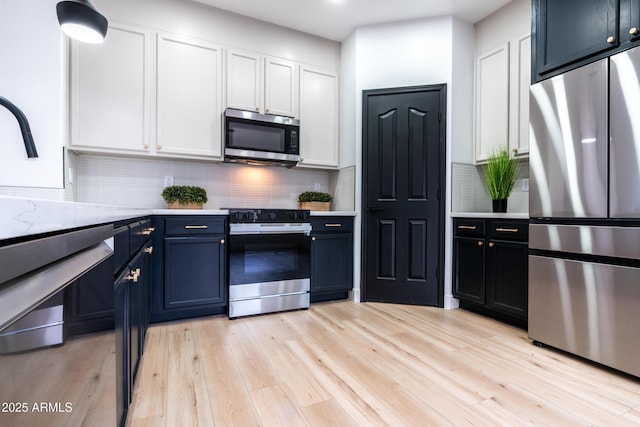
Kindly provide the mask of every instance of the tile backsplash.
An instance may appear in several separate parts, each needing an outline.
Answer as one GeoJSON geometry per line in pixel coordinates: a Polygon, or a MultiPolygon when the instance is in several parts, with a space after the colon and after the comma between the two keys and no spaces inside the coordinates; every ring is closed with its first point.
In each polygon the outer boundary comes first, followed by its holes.
{"type": "Polygon", "coordinates": [[[75,197],[77,201],[121,206],[147,208],[166,208],[165,203],[160,194],[165,185],[165,177],[173,177],[174,185],[196,185],[205,188],[209,200],[204,208],[212,209],[236,207],[297,208],[297,195],[304,191],[325,191],[335,195],[334,209],[353,210],[353,204],[346,195],[353,172],[348,169],[332,172],[310,169],[288,169],[276,167],[251,166],[231,164],[157,159],[140,159],[91,155],[78,155],[75,161],[76,169],[74,183],[75,197]]]}
{"type": "MultiPolygon", "coordinates": [[[[482,165],[477,165],[458,163],[452,163],[452,190],[451,211],[460,213],[463,212],[492,212],[492,205],[485,179],[482,165]]],[[[525,161],[521,163],[520,172],[520,176],[508,200],[507,211],[510,213],[528,213],[529,209],[529,195],[528,191],[523,191],[523,179],[529,179],[529,163],[525,161]]]]}

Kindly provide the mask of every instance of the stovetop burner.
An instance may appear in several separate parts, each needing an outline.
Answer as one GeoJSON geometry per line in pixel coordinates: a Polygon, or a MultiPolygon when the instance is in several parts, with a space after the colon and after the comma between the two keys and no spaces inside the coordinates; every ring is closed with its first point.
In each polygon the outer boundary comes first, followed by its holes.
{"type": "Polygon", "coordinates": [[[310,210],[285,209],[261,209],[241,208],[235,209],[230,207],[229,214],[230,223],[306,223],[310,222],[310,210]]]}

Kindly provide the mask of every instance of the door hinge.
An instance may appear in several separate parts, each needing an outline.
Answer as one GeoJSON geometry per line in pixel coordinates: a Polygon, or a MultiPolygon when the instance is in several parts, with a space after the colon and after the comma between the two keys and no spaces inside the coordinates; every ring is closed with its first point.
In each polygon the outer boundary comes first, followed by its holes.
{"type": "Polygon", "coordinates": [[[438,121],[442,121],[442,113],[440,112],[438,112],[438,121]]]}

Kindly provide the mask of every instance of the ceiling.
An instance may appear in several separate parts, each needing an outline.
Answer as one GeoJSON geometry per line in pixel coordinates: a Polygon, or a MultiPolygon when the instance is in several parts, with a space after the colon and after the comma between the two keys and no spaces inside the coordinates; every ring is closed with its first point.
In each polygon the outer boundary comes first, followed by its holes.
{"type": "Polygon", "coordinates": [[[356,28],[360,26],[446,15],[453,15],[468,22],[475,23],[511,1],[512,0],[194,0],[215,7],[276,24],[336,41],[343,41],[356,28]]]}

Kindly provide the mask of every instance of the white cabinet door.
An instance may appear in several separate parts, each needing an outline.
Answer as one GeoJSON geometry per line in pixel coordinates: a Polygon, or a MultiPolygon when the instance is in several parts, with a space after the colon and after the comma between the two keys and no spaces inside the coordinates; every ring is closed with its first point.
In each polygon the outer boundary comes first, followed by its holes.
{"type": "Polygon", "coordinates": [[[102,44],[96,45],[72,42],[71,55],[71,148],[94,148],[104,151],[145,152],[149,150],[150,85],[150,34],[146,31],[132,26],[110,23],[108,36],[102,44]]]}
{"type": "Polygon", "coordinates": [[[300,72],[300,151],[301,160],[299,166],[338,168],[339,145],[338,98],[338,77],[334,74],[303,66],[300,72]]]}
{"type": "Polygon", "coordinates": [[[517,42],[517,49],[515,61],[516,67],[514,81],[519,86],[513,92],[516,98],[512,100],[512,105],[516,107],[512,109],[512,117],[511,121],[513,124],[510,131],[510,148],[515,157],[528,157],[529,153],[529,91],[531,79],[531,51],[530,34],[521,38],[517,42]]]}
{"type": "Polygon", "coordinates": [[[157,142],[156,149],[158,154],[194,156],[220,159],[222,155],[222,95],[222,52],[220,47],[198,40],[158,33],[157,98],[157,142]]]}
{"type": "Polygon", "coordinates": [[[265,113],[269,114],[293,117],[298,117],[298,65],[294,62],[271,58],[265,58],[265,113]]]}
{"type": "Polygon", "coordinates": [[[253,52],[228,49],[226,53],[227,64],[226,85],[226,103],[227,107],[250,111],[260,112],[263,104],[262,87],[262,57],[258,54],[253,52]]]}
{"type": "Polygon", "coordinates": [[[475,157],[478,162],[485,161],[498,148],[502,147],[508,149],[509,143],[509,42],[494,50],[479,56],[477,60],[476,77],[476,128],[475,157]]]}

